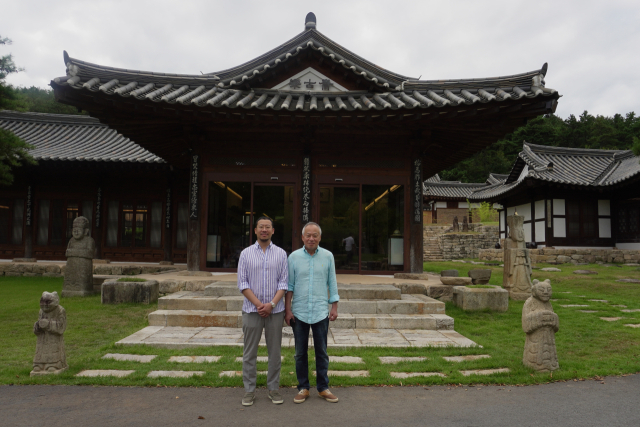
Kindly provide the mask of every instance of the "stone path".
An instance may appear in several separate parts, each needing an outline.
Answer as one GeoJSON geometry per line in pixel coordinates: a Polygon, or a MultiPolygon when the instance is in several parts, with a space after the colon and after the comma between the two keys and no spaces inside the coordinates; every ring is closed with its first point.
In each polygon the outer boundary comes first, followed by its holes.
{"type": "MultiPolygon", "coordinates": [[[[478,346],[475,342],[452,330],[440,330],[366,329],[339,329],[329,328],[328,347],[335,348],[368,347],[376,346],[383,347],[472,347],[478,346]]],[[[142,345],[161,346],[167,348],[189,348],[208,346],[224,345],[243,346],[243,334],[241,328],[207,327],[175,327],[149,326],[117,342],[116,345],[142,345]]],[[[294,337],[283,334],[282,347],[294,347],[294,337]]],[[[266,346],[263,335],[260,345],[266,346]]],[[[310,336],[310,346],[314,342],[310,336]]]]}
{"type": "MultiPolygon", "coordinates": [[[[147,377],[152,378],[166,377],[171,378],[186,378],[205,375],[206,371],[158,370],[148,372],[147,377]]],[[[79,377],[103,377],[107,376],[124,377],[132,374],[136,370],[85,370],[75,375],[79,377]]],[[[167,361],[182,363],[214,363],[220,360],[222,356],[171,356],[167,361]]],[[[123,362],[134,361],[145,361],[142,363],[149,363],[158,356],[154,355],[114,354],[108,353],[101,359],[111,359],[123,362]]],[[[426,377],[433,376],[446,377],[445,373],[433,372],[390,372],[390,377],[402,379],[416,377],[426,377]]],[[[425,362],[428,357],[404,357],[382,356],[378,359],[384,364],[395,364],[403,362],[425,362]]],[[[328,370],[328,376],[359,377],[366,377],[370,375],[369,370],[328,370]]],[[[452,357],[442,356],[445,361],[457,363],[478,360],[492,357],[483,353],[482,355],[451,356],[452,357]]],[[[486,375],[509,372],[509,368],[499,368],[495,369],[465,370],[459,372],[466,376],[473,375],[486,375]]],[[[352,356],[329,356],[330,363],[365,364],[364,360],[360,357],[352,356]]],[[[220,371],[219,377],[242,377],[242,371],[220,371]]],[[[258,362],[268,362],[268,357],[258,356],[258,362]]],[[[242,363],[242,357],[235,357],[235,363],[242,363]]],[[[257,375],[267,375],[267,371],[257,371],[257,375]]],[[[624,325],[627,326],[636,327],[636,325],[624,325]]],[[[281,361],[284,361],[284,356],[281,356],[281,361]]],[[[317,375],[315,370],[312,375],[317,375]]]]}

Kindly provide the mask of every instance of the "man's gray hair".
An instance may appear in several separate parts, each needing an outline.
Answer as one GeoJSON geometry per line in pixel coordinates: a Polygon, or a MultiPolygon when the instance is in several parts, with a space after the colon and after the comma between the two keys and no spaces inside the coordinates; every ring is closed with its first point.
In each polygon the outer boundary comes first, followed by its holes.
{"type": "Polygon", "coordinates": [[[322,234],[322,230],[319,224],[318,224],[314,222],[309,222],[305,224],[302,230],[302,235],[304,235],[305,230],[307,226],[311,225],[315,225],[319,229],[320,237],[322,234]]]}

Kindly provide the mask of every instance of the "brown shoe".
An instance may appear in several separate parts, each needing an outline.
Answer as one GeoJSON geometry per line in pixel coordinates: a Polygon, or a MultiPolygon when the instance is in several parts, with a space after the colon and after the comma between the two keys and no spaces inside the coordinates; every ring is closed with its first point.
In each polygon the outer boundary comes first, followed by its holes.
{"type": "Polygon", "coordinates": [[[338,402],[339,399],[328,390],[330,389],[328,389],[321,392],[319,392],[319,397],[324,398],[326,401],[331,402],[333,403],[338,402]]]}
{"type": "Polygon", "coordinates": [[[310,395],[309,390],[307,389],[303,389],[299,391],[299,392],[294,398],[294,403],[298,403],[296,404],[303,403],[310,395]]]}

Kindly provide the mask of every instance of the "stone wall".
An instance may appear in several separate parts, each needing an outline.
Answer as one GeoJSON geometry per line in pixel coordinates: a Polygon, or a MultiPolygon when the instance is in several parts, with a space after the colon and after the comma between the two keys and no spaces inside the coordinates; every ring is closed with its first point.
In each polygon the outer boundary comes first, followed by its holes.
{"type": "MultiPolygon", "coordinates": [[[[640,260],[640,250],[599,249],[561,249],[541,248],[530,250],[531,258],[533,263],[572,263],[576,264],[581,263],[638,263],[640,260]]],[[[503,249],[485,249],[478,252],[478,258],[483,261],[503,261],[503,249]]]]}
{"type": "Polygon", "coordinates": [[[423,230],[424,243],[424,261],[431,261],[448,260],[468,258],[477,258],[480,250],[488,248],[493,248],[498,239],[498,226],[486,226],[480,223],[473,223],[468,225],[471,233],[455,233],[451,232],[452,227],[432,226],[425,226],[423,230]]]}
{"type": "MultiPolygon", "coordinates": [[[[11,263],[0,263],[0,276],[34,276],[57,277],[63,277],[66,264],[62,263],[58,264],[50,263],[11,263]]],[[[186,270],[186,266],[161,266],[153,265],[97,264],[93,266],[93,274],[98,275],[126,275],[149,274],[164,271],[186,270]]]]}

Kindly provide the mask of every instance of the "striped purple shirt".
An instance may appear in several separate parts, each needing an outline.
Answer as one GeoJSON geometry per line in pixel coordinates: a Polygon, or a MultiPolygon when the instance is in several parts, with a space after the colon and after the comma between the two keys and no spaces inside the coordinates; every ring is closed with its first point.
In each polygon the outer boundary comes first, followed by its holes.
{"type": "MultiPolygon", "coordinates": [[[[279,289],[286,291],[288,288],[288,270],[287,255],[285,251],[272,243],[271,242],[264,253],[258,242],[256,243],[244,249],[241,254],[238,265],[237,273],[238,287],[241,292],[246,289],[251,289],[257,298],[263,303],[270,303],[279,289]]],[[[243,302],[242,311],[248,313],[257,312],[257,308],[245,297],[243,302]]],[[[284,311],[284,298],[281,298],[271,313],[278,313],[284,311]]]]}

